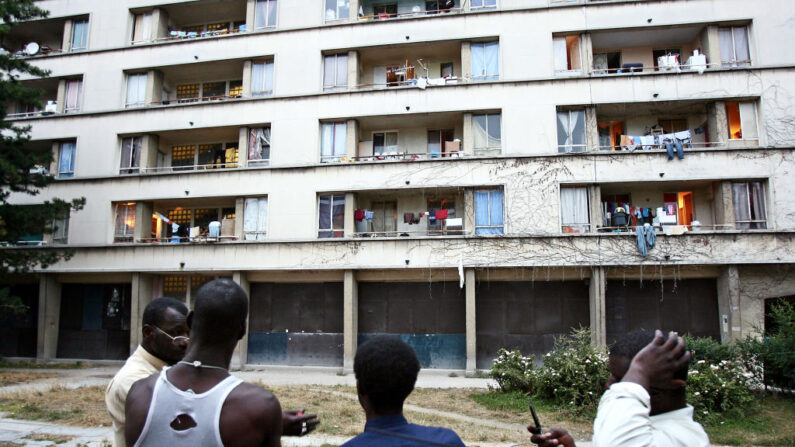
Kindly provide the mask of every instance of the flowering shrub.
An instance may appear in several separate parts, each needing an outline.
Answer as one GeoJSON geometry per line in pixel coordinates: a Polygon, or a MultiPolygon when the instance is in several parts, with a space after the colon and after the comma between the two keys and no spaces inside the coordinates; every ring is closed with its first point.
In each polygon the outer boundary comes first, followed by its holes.
{"type": "Polygon", "coordinates": [[[519,350],[510,351],[502,348],[498,350],[498,356],[495,360],[489,372],[490,377],[496,381],[503,392],[519,391],[525,393],[533,392],[532,375],[533,357],[524,357],[519,350]]]}
{"type": "Polygon", "coordinates": [[[688,373],[687,396],[688,403],[694,407],[694,417],[700,421],[707,421],[732,410],[743,411],[754,402],[754,396],[749,386],[755,376],[752,372],[746,370],[740,362],[732,360],[722,360],[716,363],[712,363],[702,359],[692,363],[688,373]]]}

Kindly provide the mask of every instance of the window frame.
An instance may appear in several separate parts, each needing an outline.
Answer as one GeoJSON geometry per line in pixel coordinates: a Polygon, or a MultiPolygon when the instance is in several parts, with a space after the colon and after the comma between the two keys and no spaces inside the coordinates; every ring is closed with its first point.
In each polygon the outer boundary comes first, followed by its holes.
{"type": "MultiPolygon", "coordinates": [[[[148,82],[148,73],[144,72],[139,72],[135,73],[128,73],[125,88],[125,108],[133,108],[146,107],[147,104],[146,99],[146,90],[148,82]],[[141,100],[134,102],[130,102],[130,86],[133,78],[135,78],[137,82],[143,81],[143,93],[142,98],[135,98],[141,100]]],[[[140,85],[138,85],[138,90],[140,90],[140,85]]]]}
{"type": "Polygon", "coordinates": [[[274,59],[268,60],[260,60],[252,62],[250,88],[250,93],[251,97],[264,97],[273,95],[275,79],[275,68],[274,59]],[[263,75],[263,86],[264,90],[254,90],[254,77],[255,65],[262,65],[263,75]],[[270,83],[270,90],[266,89],[270,83]]]}
{"type": "Polygon", "coordinates": [[[729,67],[733,68],[740,67],[750,67],[752,63],[751,52],[750,31],[749,33],[748,25],[739,25],[735,26],[722,26],[718,28],[719,37],[718,38],[720,47],[720,34],[722,30],[728,30],[731,37],[731,47],[732,55],[731,59],[724,61],[722,51],[720,55],[721,67],[729,67]],[[735,36],[735,29],[743,29],[748,52],[748,59],[737,59],[737,44],[735,36]]]}
{"type": "Polygon", "coordinates": [[[380,130],[371,132],[371,140],[373,143],[373,156],[382,156],[397,155],[401,154],[400,150],[399,139],[399,130],[380,130]],[[376,149],[375,138],[376,135],[383,135],[383,141],[384,143],[382,147],[381,153],[376,153],[376,149]],[[394,154],[386,149],[392,146],[387,146],[387,135],[391,135],[394,134],[395,143],[394,148],[395,146],[394,154]]]}
{"type": "Polygon", "coordinates": [[[329,163],[338,162],[347,155],[347,121],[331,121],[329,122],[321,122],[320,143],[320,163],[329,163]],[[331,143],[332,147],[330,153],[324,155],[324,146],[323,131],[324,127],[329,125],[331,125],[332,130],[331,143]],[[339,126],[345,130],[345,141],[342,148],[342,153],[336,153],[336,147],[337,137],[336,139],[337,126],[339,126]]]}
{"type": "Polygon", "coordinates": [[[744,185],[746,201],[744,204],[750,217],[752,213],[751,202],[751,188],[752,184],[758,184],[761,191],[762,200],[761,202],[764,219],[738,220],[735,212],[734,221],[735,229],[742,230],[764,230],[768,229],[768,198],[766,182],[760,180],[756,181],[732,182],[732,198],[733,206],[736,207],[737,198],[734,193],[734,187],[737,185],[744,185]],[[744,228],[739,228],[740,225],[748,225],[744,228]]]}
{"type": "MultiPolygon", "coordinates": [[[[247,166],[269,166],[272,147],[272,134],[271,125],[261,126],[263,127],[250,128],[249,131],[248,141],[246,146],[247,154],[246,160],[247,166]],[[267,142],[267,158],[252,159],[250,158],[252,146],[252,140],[255,136],[251,135],[259,129],[263,131],[263,137],[267,142]]],[[[262,144],[260,144],[260,149],[262,148],[262,144]]]]}
{"type": "Polygon", "coordinates": [[[472,113],[473,143],[473,151],[475,155],[488,155],[495,151],[502,152],[502,145],[503,135],[501,111],[496,113],[489,112],[483,113],[472,113]],[[484,116],[486,124],[485,132],[486,138],[486,147],[480,147],[476,146],[476,141],[474,137],[475,117],[484,116]],[[489,140],[489,117],[494,116],[499,117],[500,125],[499,124],[500,131],[499,146],[491,146],[488,144],[489,140]]]}
{"type": "Polygon", "coordinates": [[[140,161],[141,153],[143,150],[143,136],[136,136],[122,137],[120,151],[120,162],[119,173],[123,175],[136,174],[141,173],[140,161]],[[124,147],[127,140],[131,140],[131,146],[129,159],[127,161],[127,166],[125,167],[124,147]],[[136,140],[140,140],[138,145],[139,149],[137,162],[135,166],[133,164],[135,160],[136,156],[134,149],[136,140]]]}
{"type": "Polygon", "coordinates": [[[114,211],[114,220],[113,239],[114,243],[134,242],[135,229],[137,224],[136,219],[136,212],[137,202],[123,202],[121,203],[116,203],[114,211]],[[119,228],[120,208],[125,209],[123,218],[125,219],[124,232],[120,233],[118,232],[119,228]],[[132,226],[128,225],[130,215],[132,218],[132,226]],[[129,213],[131,209],[133,213],[129,213]]]}
{"type": "Polygon", "coordinates": [[[499,39],[495,40],[485,41],[470,42],[470,70],[472,71],[471,76],[472,82],[483,82],[496,81],[500,80],[501,73],[500,66],[500,44],[499,39]],[[488,58],[487,54],[487,50],[490,44],[496,44],[497,73],[474,74],[473,65],[474,58],[472,56],[472,48],[477,45],[483,45],[483,65],[484,71],[488,71],[488,66],[487,62],[488,58]]]}
{"type": "Polygon", "coordinates": [[[557,128],[560,124],[559,114],[563,113],[567,114],[567,135],[572,139],[572,144],[561,144],[560,140],[557,143],[558,153],[574,153],[585,152],[587,148],[586,109],[582,108],[583,109],[573,109],[557,110],[555,115],[556,125],[556,134],[558,133],[557,128]],[[572,112],[582,113],[582,121],[583,131],[582,138],[583,144],[574,144],[574,129],[572,126],[572,121],[571,116],[572,112]]]}
{"type": "Polygon", "coordinates": [[[255,0],[255,8],[254,26],[254,30],[259,30],[272,29],[277,27],[278,19],[278,10],[279,4],[278,0],[255,0]],[[267,14],[268,10],[267,3],[275,3],[275,9],[276,9],[273,20],[274,20],[274,23],[268,23],[270,15],[267,14]],[[264,20],[265,18],[265,24],[258,25],[257,22],[260,5],[265,9],[264,20]]]}
{"type": "Polygon", "coordinates": [[[62,216],[58,217],[53,220],[53,231],[51,235],[52,237],[53,244],[59,244],[64,245],[68,244],[68,239],[70,214],[70,210],[67,210],[62,216]]]}
{"type": "Polygon", "coordinates": [[[269,199],[267,195],[263,196],[253,197],[246,197],[244,200],[243,223],[243,241],[258,241],[266,239],[268,231],[268,221],[270,215],[268,211],[269,203],[269,199]],[[258,211],[257,212],[256,227],[260,228],[264,227],[264,229],[250,230],[246,230],[246,226],[249,207],[249,204],[252,200],[257,202],[258,211]],[[259,209],[261,204],[264,200],[266,209],[265,214],[265,221],[263,222],[259,219],[262,215],[259,209]]]}
{"type": "Polygon", "coordinates": [[[59,143],[59,147],[57,168],[57,178],[61,179],[68,178],[73,178],[75,173],[76,144],[76,141],[63,141],[59,143]],[[70,166],[70,170],[65,170],[67,171],[61,169],[63,155],[64,153],[64,147],[67,145],[71,145],[71,153],[69,162],[70,166]]]}
{"type": "Polygon", "coordinates": [[[474,12],[480,11],[495,10],[499,8],[498,0],[480,0],[483,4],[484,5],[477,6],[473,6],[471,1],[469,9],[474,12]],[[494,5],[486,5],[485,3],[491,1],[493,1],[494,5]]]}
{"type": "Polygon", "coordinates": [[[345,194],[341,193],[330,193],[326,194],[318,194],[318,220],[318,239],[333,238],[340,238],[344,237],[345,227],[345,209],[346,205],[345,194]],[[320,228],[321,210],[321,206],[324,199],[330,200],[329,205],[329,222],[330,228],[320,228]],[[342,201],[342,215],[343,215],[341,228],[334,228],[334,208],[339,199],[342,201]]]}
{"type": "Polygon", "coordinates": [[[475,219],[474,232],[476,235],[491,234],[505,234],[505,198],[504,189],[500,188],[485,188],[483,189],[477,189],[473,191],[473,201],[475,208],[475,219]],[[477,220],[478,213],[477,212],[478,203],[477,196],[478,193],[486,193],[487,197],[487,204],[486,202],[487,211],[486,215],[489,222],[489,225],[478,225],[477,220]],[[499,225],[494,225],[492,221],[491,208],[493,193],[498,193],[500,194],[502,215],[501,216],[502,223],[499,225]],[[488,232],[493,229],[500,231],[498,232],[488,232]],[[482,232],[478,231],[480,230],[485,230],[482,232]]]}
{"type": "Polygon", "coordinates": [[[348,64],[349,62],[348,53],[335,53],[331,54],[323,54],[323,92],[340,91],[348,90],[348,64]],[[327,84],[326,75],[327,71],[326,64],[330,58],[334,58],[334,80],[333,84],[327,84]],[[339,76],[339,65],[341,56],[345,58],[345,77],[344,84],[340,83],[339,76]]]}
{"type": "Polygon", "coordinates": [[[73,79],[66,79],[66,93],[64,101],[64,113],[77,113],[81,111],[82,105],[83,83],[82,79],[77,78],[73,79]],[[76,105],[69,107],[69,94],[71,89],[70,85],[71,86],[75,84],[77,84],[76,105]]]}
{"type": "MultiPolygon", "coordinates": [[[[340,13],[339,2],[336,0],[325,0],[323,4],[322,14],[324,23],[331,23],[349,20],[351,15],[350,6],[350,1],[347,2],[347,7],[348,11],[346,17],[340,17],[340,13]],[[335,18],[331,19],[327,17],[327,12],[332,9],[328,8],[329,6],[328,2],[333,2],[335,8],[333,9],[335,18]]],[[[356,13],[358,14],[358,10],[356,13]]]]}
{"type": "Polygon", "coordinates": [[[756,101],[728,101],[725,103],[728,134],[728,139],[731,141],[759,141],[760,138],[759,119],[756,101]],[[744,104],[749,105],[753,111],[753,119],[756,137],[746,137],[745,127],[742,125],[746,120],[744,119],[743,106],[744,104]],[[740,138],[734,138],[732,131],[731,120],[729,110],[730,104],[736,104],[738,113],[741,136],[740,138]]]}
{"type": "Polygon", "coordinates": [[[83,51],[88,49],[89,25],[89,18],[85,18],[81,19],[73,19],[72,24],[70,40],[70,47],[69,45],[70,52],[77,51],[83,51]],[[85,24],[85,29],[83,35],[83,41],[82,46],[75,46],[76,28],[76,24],[83,23],[85,24]]]}
{"type": "Polygon", "coordinates": [[[570,233],[577,234],[591,233],[594,225],[591,221],[591,198],[590,189],[588,186],[576,185],[560,185],[558,194],[559,202],[559,226],[561,230],[561,233],[568,234],[570,233]],[[581,189],[585,191],[586,202],[585,215],[589,222],[564,222],[564,215],[563,190],[565,189],[571,190],[576,189],[581,189]],[[566,231],[563,227],[568,227],[574,229],[573,227],[582,227],[584,226],[588,229],[576,231],[566,231]]]}

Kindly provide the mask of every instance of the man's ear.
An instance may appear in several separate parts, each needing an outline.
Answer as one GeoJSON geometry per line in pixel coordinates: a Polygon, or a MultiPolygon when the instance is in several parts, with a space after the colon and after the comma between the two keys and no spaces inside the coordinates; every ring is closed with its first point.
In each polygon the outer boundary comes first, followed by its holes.
{"type": "Polygon", "coordinates": [[[154,327],[148,324],[146,324],[142,326],[142,339],[145,340],[150,338],[154,336],[155,331],[154,327]]]}
{"type": "Polygon", "coordinates": [[[189,332],[192,328],[192,322],[194,313],[191,309],[188,314],[186,320],[186,324],[189,330],[189,332]]]}

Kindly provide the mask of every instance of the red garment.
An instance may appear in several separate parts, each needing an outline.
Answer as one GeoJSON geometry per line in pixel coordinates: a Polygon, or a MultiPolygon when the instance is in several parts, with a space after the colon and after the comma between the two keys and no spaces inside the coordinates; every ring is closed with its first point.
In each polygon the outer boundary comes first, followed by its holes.
{"type": "Polygon", "coordinates": [[[437,210],[435,213],[435,215],[436,219],[447,219],[448,217],[448,210],[446,209],[442,209],[444,210],[437,210]]]}
{"type": "Polygon", "coordinates": [[[364,219],[365,215],[365,211],[360,209],[356,209],[354,212],[354,220],[358,222],[360,222],[364,219]]]}

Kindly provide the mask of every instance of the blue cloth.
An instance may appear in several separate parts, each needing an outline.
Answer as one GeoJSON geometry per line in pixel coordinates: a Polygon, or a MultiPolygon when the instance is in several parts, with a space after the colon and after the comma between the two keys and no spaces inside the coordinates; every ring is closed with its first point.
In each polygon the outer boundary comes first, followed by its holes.
{"type": "Polygon", "coordinates": [[[428,427],[415,424],[409,424],[402,415],[391,415],[376,418],[367,422],[363,433],[345,443],[340,447],[369,447],[374,446],[383,447],[446,446],[464,447],[464,444],[456,433],[450,429],[438,427],[428,427]]]}
{"type": "Polygon", "coordinates": [[[639,251],[641,256],[645,258],[647,255],[647,249],[646,240],[644,232],[644,226],[636,226],[637,247],[639,251]]]}
{"type": "Polygon", "coordinates": [[[648,227],[644,226],[645,238],[647,249],[650,250],[654,248],[656,244],[656,234],[655,230],[652,225],[648,227]]]}
{"type": "Polygon", "coordinates": [[[675,146],[676,152],[677,156],[680,160],[684,158],[683,145],[681,141],[677,139],[671,140],[666,140],[665,145],[668,155],[668,160],[673,160],[674,154],[673,150],[675,146]]]}
{"type": "Polygon", "coordinates": [[[641,225],[636,227],[636,236],[637,246],[641,256],[645,258],[647,255],[648,251],[654,248],[656,244],[656,233],[654,227],[650,226],[641,225]]]}

